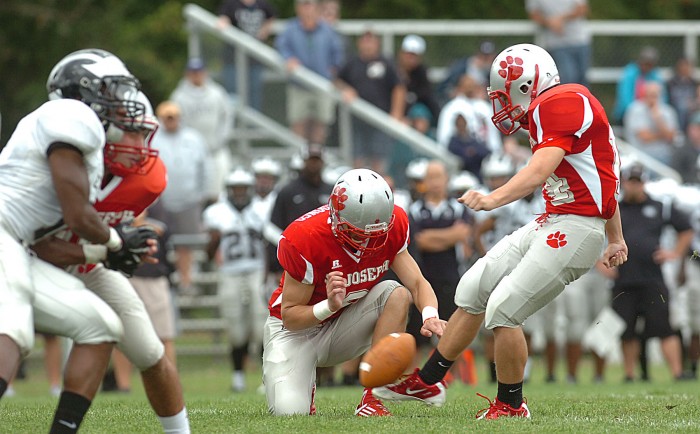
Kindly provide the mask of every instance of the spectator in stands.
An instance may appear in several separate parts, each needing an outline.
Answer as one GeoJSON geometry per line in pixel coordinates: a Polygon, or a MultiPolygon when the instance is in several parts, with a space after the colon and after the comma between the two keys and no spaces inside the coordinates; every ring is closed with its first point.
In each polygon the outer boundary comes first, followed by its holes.
{"type": "MultiPolygon", "coordinates": [[[[382,56],[380,49],[380,40],[378,35],[371,30],[366,30],[357,40],[358,54],[346,62],[339,72],[336,83],[346,101],[351,101],[359,97],[374,105],[388,113],[397,120],[402,120],[405,112],[405,100],[406,88],[399,78],[398,74],[391,61],[382,56]]],[[[354,159],[354,167],[368,167],[381,174],[385,173],[388,157],[394,142],[388,135],[360,119],[354,117],[353,121],[354,159]]]]}
{"type": "MultiPolygon", "coordinates": [[[[149,211],[145,211],[134,219],[133,226],[140,226],[147,225],[155,229],[158,234],[158,251],[156,256],[160,262],[156,263],[145,263],[136,269],[133,276],[129,279],[139,297],[143,302],[149,317],[158,336],[165,348],[165,355],[175,366],[177,361],[174,340],[176,336],[175,313],[175,307],[170,289],[169,275],[173,271],[167,257],[167,245],[169,234],[167,227],[163,222],[147,216],[149,211]]],[[[112,361],[117,389],[121,391],[129,391],[131,386],[131,377],[132,365],[125,355],[115,348],[112,361]]]]}
{"type": "Polygon", "coordinates": [[[616,94],[616,100],[613,115],[613,122],[622,123],[627,109],[632,102],[641,98],[643,94],[644,84],[649,81],[657,82],[663,85],[664,82],[657,64],[658,60],[658,51],[653,46],[646,46],[641,49],[637,60],[626,65],[624,68],[621,76],[617,83],[616,94]]]}
{"type": "Polygon", "coordinates": [[[683,183],[696,184],[700,182],[700,111],[696,111],[689,117],[689,121],[685,130],[685,143],[674,152],[672,167],[680,173],[683,183]]]}
{"type": "MultiPolygon", "coordinates": [[[[223,0],[220,4],[218,11],[219,17],[217,24],[221,29],[232,25],[254,38],[264,43],[268,40],[276,15],[274,8],[267,0],[223,0]]],[[[263,88],[262,76],[264,69],[261,64],[249,57],[249,65],[247,77],[249,89],[248,103],[257,110],[262,110],[263,88]]],[[[226,90],[231,94],[237,94],[237,75],[235,63],[235,49],[229,45],[225,45],[223,52],[223,80],[226,90]]]]}
{"type": "MultiPolygon", "coordinates": [[[[423,271],[426,279],[432,286],[438,301],[439,317],[448,318],[455,311],[454,296],[459,277],[457,249],[462,249],[471,235],[473,219],[472,213],[455,199],[450,197],[448,188],[449,174],[443,162],[433,160],[428,163],[424,179],[425,193],[421,198],[411,204],[408,212],[412,242],[409,245],[409,251],[423,271]]],[[[410,309],[407,331],[415,337],[419,347],[424,349],[433,347],[429,338],[419,334],[422,323],[421,313],[415,307],[410,309]]],[[[425,350],[420,356],[428,355],[425,350]]]]}
{"type": "Polygon", "coordinates": [[[217,201],[222,192],[223,179],[230,170],[232,157],[229,145],[229,138],[233,124],[233,112],[231,102],[224,88],[210,78],[203,60],[197,57],[188,59],[185,75],[171,95],[171,101],[175,102],[181,110],[180,119],[182,125],[196,130],[204,138],[208,151],[209,165],[213,170],[213,174],[208,178],[209,182],[205,189],[206,199],[209,203],[217,201]]]}
{"type": "Polygon", "coordinates": [[[477,175],[477,177],[481,182],[481,168],[482,162],[491,152],[486,145],[477,135],[473,134],[470,130],[465,116],[461,114],[457,114],[455,118],[455,127],[456,131],[450,140],[448,146],[448,150],[456,156],[461,159],[461,169],[465,170],[477,175]]]}
{"type": "Polygon", "coordinates": [[[687,124],[692,113],[698,89],[698,82],[693,76],[693,71],[694,67],[689,58],[683,57],[677,60],[675,67],[674,74],[667,84],[669,103],[676,111],[678,117],[680,130],[685,131],[687,124]]]}
{"type": "MultiPolygon", "coordinates": [[[[165,101],[158,105],[156,111],[161,127],[153,137],[152,148],[159,150],[159,155],[166,167],[168,175],[168,184],[160,198],[167,219],[166,223],[171,231],[171,235],[202,234],[201,216],[204,203],[207,199],[206,188],[210,183],[210,156],[203,136],[195,129],[181,125],[181,111],[179,105],[171,101],[165,101]]],[[[192,287],[192,270],[193,260],[191,248],[182,244],[175,248],[176,256],[175,262],[178,275],[178,285],[182,293],[191,294],[197,290],[192,287]]]]}
{"type": "MultiPolygon", "coordinates": [[[[318,0],[295,0],[296,18],[290,20],[285,28],[275,41],[275,46],[285,60],[288,72],[293,73],[299,66],[303,66],[329,80],[334,79],[345,58],[343,43],[337,32],[319,16],[318,0]]],[[[293,131],[310,142],[325,144],[329,126],[334,120],[335,113],[333,100],[304,88],[297,83],[290,83],[287,88],[287,116],[293,131]]]]}
{"type": "Polygon", "coordinates": [[[589,11],[588,0],[526,0],[526,8],[530,19],[540,27],[537,36],[540,45],[548,51],[558,66],[561,83],[577,83],[587,86],[586,74],[590,66],[592,36],[587,27],[587,18],[589,11]]]}
{"type": "Polygon", "coordinates": [[[443,106],[438,119],[436,136],[438,142],[448,148],[449,142],[456,132],[456,115],[462,115],[466,121],[470,131],[477,139],[487,145],[490,152],[501,153],[503,145],[502,136],[491,120],[492,114],[492,104],[485,99],[485,88],[479,85],[477,81],[470,75],[464,74],[460,78],[454,91],[455,96],[443,106]]]}
{"type": "MultiPolygon", "coordinates": [[[[401,141],[397,141],[392,148],[388,171],[391,176],[385,178],[393,189],[393,184],[397,185],[403,188],[407,185],[407,180],[405,174],[405,168],[411,161],[417,158],[419,154],[408,145],[401,141]]],[[[406,117],[407,124],[428,137],[434,138],[434,130],[431,125],[433,120],[431,112],[425,105],[419,103],[413,105],[409,110],[406,117]]]]}
{"type": "Polygon", "coordinates": [[[627,264],[617,269],[618,273],[612,293],[612,307],[623,319],[627,326],[622,336],[622,348],[624,363],[625,381],[633,381],[635,377],[635,367],[640,351],[640,338],[657,337],[661,339],[661,349],[672,375],[677,379],[684,379],[681,360],[681,341],[671,326],[669,318],[669,292],[662,275],[661,264],[683,257],[689,250],[694,234],[687,215],[685,215],[672,206],[651,199],[645,191],[645,181],[647,176],[644,169],[638,165],[633,165],[622,172],[622,199],[619,203],[622,224],[625,229],[626,239],[631,240],[627,264]],[[667,226],[673,227],[677,234],[677,240],[672,251],[659,248],[662,231],[667,226]],[[641,334],[636,332],[636,325],[639,318],[644,318],[644,329],[641,334]]]}
{"type": "Polygon", "coordinates": [[[634,101],[630,104],[625,114],[624,123],[625,139],[633,146],[655,158],[665,164],[670,165],[676,148],[676,141],[679,137],[678,120],[675,110],[662,100],[662,84],[652,81],[643,83],[642,98],[634,101]]]}
{"type": "Polygon", "coordinates": [[[397,71],[407,90],[406,95],[406,102],[405,113],[407,113],[414,104],[422,104],[429,108],[432,115],[433,119],[437,119],[440,111],[440,107],[427,74],[427,67],[424,62],[424,56],[426,49],[426,43],[423,37],[413,34],[406,35],[402,41],[397,61],[397,71]]]}
{"type": "Polygon", "coordinates": [[[449,67],[446,78],[437,86],[438,97],[443,104],[455,97],[459,94],[457,87],[460,80],[465,74],[469,76],[475,81],[477,86],[485,91],[486,88],[489,84],[489,77],[490,69],[496,54],[495,45],[491,40],[484,40],[479,45],[478,51],[474,54],[470,56],[461,58],[452,63],[449,67]]]}
{"type": "Polygon", "coordinates": [[[327,23],[333,27],[335,27],[340,19],[340,4],[339,0],[321,0],[320,7],[320,15],[327,23]]]}

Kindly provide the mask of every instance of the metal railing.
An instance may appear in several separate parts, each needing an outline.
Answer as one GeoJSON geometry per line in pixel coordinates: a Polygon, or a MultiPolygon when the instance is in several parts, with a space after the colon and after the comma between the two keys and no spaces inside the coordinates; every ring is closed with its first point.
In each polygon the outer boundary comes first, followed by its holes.
{"type": "MultiPolygon", "coordinates": [[[[359,98],[349,103],[345,101],[332,82],[302,66],[290,73],[285,68],[285,62],[277,51],[232,26],[222,29],[216,26],[217,17],[199,6],[188,4],[183,8],[189,31],[189,52],[191,56],[201,55],[200,32],[207,32],[236,47],[236,75],[238,89],[247,89],[249,60],[253,59],[271,70],[284,75],[307,88],[335,101],[338,105],[339,145],[341,157],[346,163],[352,161],[352,136],[351,117],[355,116],[376,128],[380,129],[394,138],[403,142],[421,154],[444,161],[452,171],[457,170],[458,160],[443,147],[433,140],[410,127],[396,120],[372,104],[359,98]]],[[[237,109],[242,111],[245,120],[260,127],[264,127],[262,120],[266,119],[268,126],[276,123],[249,107],[246,92],[239,92],[237,109]]],[[[303,143],[302,139],[294,135],[291,130],[277,138],[283,143],[298,147],[303,143]]],[[[243,143],[240,148],[245,152],[249,145],[243,143]]]]}
{"type": "MultiPolygon", "coordinates": [[[[336,101],[339,108],[338,120],[340,157],[347,163],[352,161],[352,116],[361,119],[409,145],[414,151],[445,161],[452,170],[456,168],[457,160],[438,143],[392,118],[386,113],[362,99],[347,104],[331,82],[303,67],[288,74],[283,60],[276,50],[233,27],[222,29],[216,26],[217,16],[198,6],[189,3],[183,10],[189,32],[189,56],[201,55],[203,33],[208,34],[236,48],[237,89],[246,89],[249,81],[248,64],[252,59],[263,64],[267,69],[267,74],[298,82],[310,89],[336,101]]],[[[536,42],[537,26],[528,20],[342,20],[336,26],[339,33],[349,36],[359,35],[369,28],[381,36],[383,53],[390,58],[394,57],[396,41],[405,34],[416,33],[425,36],[457,36],[488,38],[518,37],[536,42]]],[[[671,37],[682,38],[682,48],[679,53],[691,59],[699,58],[700,21],[663,21],[615,20],[611,21],[589,21],[588,26],[594,39],[602,37],[671,37]]],[[[247,92],[238,92],[237,116],[246,124],[264,130],[274,141],[298,150],[304,143],[304,139],[294,134],[284,125],[249,107],[247,92]]],[[[620,140],[622,149],[659,174],[679,180],[680,176],[673,170],[620,140]]],[[[623,67],[593,65],[587,73],[590,83],[614,84],[620,76],[623,67]]],[[[250,137],[242,133],[231,138],[237,142],[239,153],[250,156],[250,137]]],[[[436,82],[444,78],[446,67],[434,67],[430,69],[430,78],[436,82]]],[[[273,33],[281,32],[288,20],[277,20],[273,26],[273,33]]],[[[672,68],[665,66],[660,69],[665,78],[671,77],[672,68]]]]}

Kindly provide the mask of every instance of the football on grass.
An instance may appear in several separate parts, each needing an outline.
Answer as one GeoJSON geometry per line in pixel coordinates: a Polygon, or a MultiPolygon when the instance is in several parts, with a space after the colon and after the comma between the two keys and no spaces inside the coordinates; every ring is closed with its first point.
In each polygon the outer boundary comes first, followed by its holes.
{"type": "Polygon", "coordinates": [[[378,341],[364,356],[360,364],[359,371],[359,376],[360,382],[365,388],[378,387],[395,382],[405,371],[411,364],[414,358],[416,351],[416,343],[415,339],[411,334],[405,333],[391,333],[378,341]]]}

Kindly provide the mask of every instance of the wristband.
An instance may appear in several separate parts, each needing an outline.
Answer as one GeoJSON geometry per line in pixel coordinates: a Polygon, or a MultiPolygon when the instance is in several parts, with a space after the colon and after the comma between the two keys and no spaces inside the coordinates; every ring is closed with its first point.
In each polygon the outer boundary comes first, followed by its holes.
{"type": "Polygon", "coordinates": [[[85,264],[95,264],[100,262],[107,258],[107,245],[83,244],[82,248],[85,259],[85,264]]]}
{"type": "Polygon", "coordinates": [[[313,314],[319,321],[323,321],[333,315],[335,312],[331,311],[330,309],[328,300],[327,299],[317,303],[313,307],[313,314]]]}
{"type": "Polygon", "coordinates": [[[110,228],[110,236],[108,241],[104,245],[111,251],[117,251],[122,248],[123,242],[118,232],[114,228],[110,228]]]}
{"type": "Polygon", "coordinates": [[[439,320],[439,314],[437,308],[436,308],[432,306],[427,306],[422,310],[422,314],[423,324],[424,322],[431,318],[438,318],[439,320]]]}

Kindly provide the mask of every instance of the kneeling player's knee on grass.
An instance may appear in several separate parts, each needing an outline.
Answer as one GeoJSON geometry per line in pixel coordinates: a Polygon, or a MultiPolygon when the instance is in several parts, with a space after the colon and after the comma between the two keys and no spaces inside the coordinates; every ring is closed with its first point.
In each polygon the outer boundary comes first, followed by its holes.
{"type": "Polygon", "coordinates": [[[271,400],[270,398],[268,403],[270,407],[269,409],[272,414],[276,416],[282,416],[302,414],[308,415],[310,411],[311,401],[311,396],[303,396],[303,393],[298,390],[291,390],[280,385],[276,385],[274,388],[274,395],[271,400]]]}

